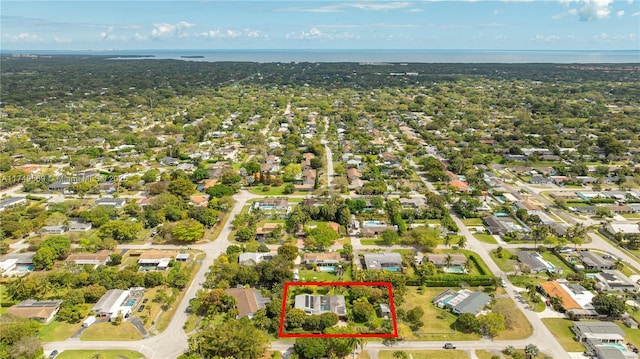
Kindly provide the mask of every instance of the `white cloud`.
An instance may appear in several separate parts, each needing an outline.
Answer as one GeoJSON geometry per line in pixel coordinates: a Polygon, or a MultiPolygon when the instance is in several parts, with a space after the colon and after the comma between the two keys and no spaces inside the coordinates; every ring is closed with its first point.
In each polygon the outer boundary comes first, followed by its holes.
{"type": "Polygon", "coordinates": [[[622,10],[621,10],[617,12],[616,15],[619,19],[621,17],[623,16],[625,12],[622,10]]]}
{"type": "Polygon", "coordinates": [[[416,13],[424,12],[424,10],[416,8],[413,8],[409,10],[409,12],[416,13]]]}
{"type": "Polygon", "coordinates": [[[639,16],[640,16],[640,12],[636,12],[631,15],[632,17],[639,16]]]}
{"type": "Polygon", "coordinates": [[[190,23],[186,21],[180,21],[180,22],[173,24],[166,23],[154,24],[154,28],[151,33],[151,37],[155,39],[181,38],[190,36],[182,31],[192,27],[196,25],[190,23]]]}
{"type": "Polygon", "coordinates": [[[114,28],[110,26],[111,27],[108,27],[106,31],[100,32],[100,36],[103,41],[113,41],[118,39],[118,38],[114,33],[114,28]]]}
{"type": "Polygon", "coordinates": [[[231,29],[223,30],[216,29],[203,32],[199,33],[195,35],[196,37],[213,39],[214,38],[232,38],[247,37],[251,38],[266,37],[266,35],[262,36],[260,32],[246,28],[242,30],[235,30],[231,29]]]}
{"type": "Polygon", "coordinates": [[[286,39],[310,40],[315,39],[335,40],[338,39],[359,39],[359,35],[347,32],[325,32],[321,31],[318,27],[312,27],[307,31],[302,31],[298,33],[292,32],[286,35],[286,39]]]}
{"type": "Polygon", "coordinates": [[[54,34],[53,38],[56,43],[70,43],[72,40],[70,38],[55,36],[54,34]]]}
{"type": "Polygon", "coordinates": [[[559,3],[563,5],[568,10],[563,13],[553,15],[552,18],[557,20],[570,15],[573,16],[578,15],[580,21],[593,21],[603,19],[609,17],[613,0],[559,0],[559,3]]]}
{"type": "Polygon", "coordinates": [[[133,37],[134,40],[139,41],[144,41],[148,39],[148,37],[139,33],[135,33],[133,37]]]}
{"type": "Polygon", "coordinates": [[[38,35],[28,33],[24,32],[26,33],[21,33],[17,35],[4,34],[2,35],[2,39],[9,42],[20,43],[29,43],[40,42],[44,41],[42,39],[38,37],[38,35]]]}

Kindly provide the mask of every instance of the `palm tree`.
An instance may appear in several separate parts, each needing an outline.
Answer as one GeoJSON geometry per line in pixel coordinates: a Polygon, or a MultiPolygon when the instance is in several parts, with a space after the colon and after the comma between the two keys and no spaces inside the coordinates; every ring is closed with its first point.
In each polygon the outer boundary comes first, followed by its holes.
{"type": "Polygon", "coordinates": [[[404,351],[394,351],[392,356],[393,356],[394,359],[409,359],[409,355],[404,351]]]}
{"type": "Polygon", "coordinates": [[[622,270],[624,266],[624,261],[623,263],[622,259],[618,258],[614,263],[614,265],[615,269],[620,270],[622,270]]]}
{"type": "Polygon", "coordinates": [[[539,350],[536,345],[532,344],[528,344],[525,348],[524,351],[527,358],[530,359],[537,357],[539,353],[539,350]]]}
{"type": "Polygon", "coordinates": [[[452,239],[450,235],[448,233],[446,236],[445,234],[444,241],[444,245],[448,248],[450,245],[452,241],[452,239]]]}
{"type": "Polygon", "coordinates": [[[566,237],[568,241],[574,244],[577,250],[577,246],[582,244],[583,240],[583,238],[587,232],[587,230],[582,223],[577,223],[572,227],[568,228],[566,233],[565,236],[566,237]]]}
{"type": "Polygon", "coordinates": [[[467,240],[465,236],[461,236],[458,240],[457,242],[457,246],[461,249],[464,249],[466,246],[467,240]]]}
{"type": "Polygon", "coordinates": [[[533,229],[532,236],[534,240],[534,250],[535,248],[536,250],[538,241],[543,241],[546,237],[549,232],[549,228],[546,226],[537,226],[533,229]]]}
{"type": "Polygon", "coordinates": [[[445,259],[445,267],[448,268],[450,267],[452,262],[452,258],[451,254],[447,254],[446,258],[445,259]]]}

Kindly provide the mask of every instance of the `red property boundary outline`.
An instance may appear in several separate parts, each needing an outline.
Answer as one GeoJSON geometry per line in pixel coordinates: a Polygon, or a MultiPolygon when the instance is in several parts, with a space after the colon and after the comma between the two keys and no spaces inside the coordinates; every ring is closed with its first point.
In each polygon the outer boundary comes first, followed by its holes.
{"type": "Polygon", "coordinates": [[[398,332],[396,314],[393,297],[392,284],[389,282],[284,282],[284,290],[278,337],[282,338],[363,338],[398,338],[398,332]],[[290,286],[382,286],[387,289],[389,296],[389,304],[391,312],[391,316],[393,327],[393,333],[338,333],[334,334],[314,333],[284,333],[284,324],[288,290],[290,286]]]}

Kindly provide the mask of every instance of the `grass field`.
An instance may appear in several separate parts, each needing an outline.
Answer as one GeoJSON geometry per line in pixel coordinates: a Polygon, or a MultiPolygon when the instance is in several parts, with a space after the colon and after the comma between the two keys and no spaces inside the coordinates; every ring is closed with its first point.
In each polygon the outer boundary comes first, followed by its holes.
{"type": "MultiPolygon", "coordinates": [[[[178,294],[174,303],[169,309],[162,314],[156,323],[156,328],[160,333],[167,327],[171,320],[178,306],[182,300],[187,290],[183,290],[178,292],[178,294]]],[[[196,262],[191,262],[192,265],[189,282],[187,288],[191,283],[200,266],[200,264],[196,262]]]]}
{"type": "Polygon", "coordinates": [[[574,273],[573,269],[568,266],[560,259],[554,254],[551,252],[546,251],[548,252],[541,253],[541,254],[544,259],[548,261],[552,264],[557,267],[563,268],[564,272],[562,273],[574,273]]]}
{"type": "Polygon", "coordinates": [[[493,339],[500,340],[506,340],[523,339],[528,337],[533,333],[533,328],[524,315],[516,306],[511,298],[500,298],[495,300],[495,303],[491,306],[492,311],[504,315],[505,319],[506,330],[503,331],[493,339]]]}
{"type": "Polygon", "coordinates": [[[476,233],[478,234],[474,234],[474,237],[480,241],[486,243],[492,244],[496,244],[498,243],[492,235],[481,233],[476,233]]]}
{"type": "Polygon", "coordinates": [[[475,353],[478,358],[479,359],[491,359],[493,355],[500,355],[500,353],[496,351],[497,352],[492,352],[484,350],[475,350],[475,353]]]}
{"type": "Polygon", "coordinates": [[[496,250],[493,250],[489,253],[492,259],[500,269],[504,272],[513,272],[517,261],[510,259],[512,253],[508,250],[503,248],[502,252],[503,254],[501,259],[496,256],[496,250]]]}
{"type": "Polygon", "coordinates": [[[481,218],[466,218],[468,219],[463,219],[462,221],[465,226],[484,226],[483,222],[481,218]]]}
{"type": "Polygon", "coordinates": [[[563,347],[566,351],[571,352],[583,352],[585,349],[584,345],[574,340],[574,334],[571,329],[573,323],[571,320],[559,318],[543,318],[542,320],[547,327],[554,335],[558,341],[563,347]]]}
{"type": "MultiPolygon", "coordinates": [[[[468,359],[469,357],[464,351],[456,350],[426,350],[410,351],[405,351],[411,358],[416,359],[430,359],[434,358],[443,359],[468,359]]],[[[393,359],[393,353],[397,350],[383,350],[378,353],[378,359],[393,359]]]]}
{"type": "Polygon", "coordinates": [[[361,239],[361,241],[360,241],[362,245],[384,245],[383,240],[381,239],[361,239]]]}
{"type": "Polygon", "coordinates": [[[61,359],[90,359],[97,358],[100,354],[99,358],[106,359],[130,359],[145,358],[142,354],[138,352],[129,350],[65,350],[59,354],[56,358],[61,359]]]}
{"type": "Polygon", "coordinates": [[[416,306],[420,306],[424,312],[423,320],[424,326],[417,332],[413,332],[407,340],[476,340],[480,339],[480,335],[473,333],[467,334],[453,330],[453,324],[458,318],[453,314],[432,304],[433,298],[447,288],[430,287],[423,290],[422,293],[418,293],[417,287],[408,287],[404,299],[403,309],[408,310],[416,306]]]}
{"type": "Polygon", "coordinates": [[[108,322],[103,323],[96,323],[85,330],[80,337],[81,340],[90,341],[130,341],[143,339],[138,330],[131,324],[127,322],[124,322],[120,325],[116,326],[108,322]]]}
{"type": "Polygon", "coordinates": [[[548,277],[544,275],[538,275],[532,274],[534,275],[508,275],[508,279],[513,285],[517,287],[524,288],[529,284],[538,284],[547,281],[548,277]]]}
{"type": "Polygon", "coordinates": [[[73,324],[68,324],[70,323],[55,321],[54,319],[50,324],[41,326],[37,336],[44,342],[57,341],[61,341],[67,339],[81,327],[81,323],[73,324]]]}

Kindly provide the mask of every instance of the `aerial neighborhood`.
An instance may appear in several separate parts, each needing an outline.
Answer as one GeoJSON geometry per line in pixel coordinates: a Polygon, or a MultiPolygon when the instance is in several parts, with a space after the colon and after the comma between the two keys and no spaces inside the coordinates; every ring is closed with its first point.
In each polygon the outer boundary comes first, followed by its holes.
{"type": "Polygon", "coordinates": [[[197,63],[183,68],[168,60],[109,61],[101,57],[3,57],[0,114],[0,325],[0,357],[35,358],[84,350],[129,351],[120,357],[171,358],[422,358],[449,355],[453,358],[637,358],[640,345],[640,155],[638,65],[585,68],[579,65],[505,64],[497,71],[487,65],[328,63],[197,63]]]}

